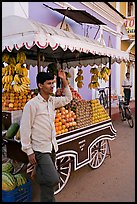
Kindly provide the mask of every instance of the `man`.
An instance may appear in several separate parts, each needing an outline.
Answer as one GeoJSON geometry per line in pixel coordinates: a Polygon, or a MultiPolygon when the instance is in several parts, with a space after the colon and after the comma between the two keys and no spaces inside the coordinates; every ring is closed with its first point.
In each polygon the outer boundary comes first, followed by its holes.
{"type": "Polygon", "coordinates": [[[122,81],[122,87],[124,88],[123,93],[124,91],[124,96],[125,100],[127,103],[128,106],[130,101],[131,91],[132,83],[130,79],[130,74],[128,71],[125,76],[126,76],[125,80],[122,81]]]}
{"type": "Polygon", "coordinates": [[[22,149],[28,155],[28,159],[30,163],[36,167],[36,180],[40,186],[40,202],[55,202],[54,193],[54,188],[59,182],[59,176],[57,171],[55,167],[55,154],[58,150],[58,147],[56,139],[56,133],[54,124],[55,114],[55,109],[64,106],[69,103],[72,99],[72,94],[68,85],[68,80],[67,82],[65,73],[61,70],[59,70],[58,75],[62,81],[64,87],[64,96],[60,97],[51,96],[53,93],[53,87],[55,82],[54,77],[51,73],[46,72],[42,72],[38,73],[36,80],[37,80],[37,84],[39,91],[38,95],[26,103],[25,107],[24,107],[20,125],[20,129],[22,149]]]}

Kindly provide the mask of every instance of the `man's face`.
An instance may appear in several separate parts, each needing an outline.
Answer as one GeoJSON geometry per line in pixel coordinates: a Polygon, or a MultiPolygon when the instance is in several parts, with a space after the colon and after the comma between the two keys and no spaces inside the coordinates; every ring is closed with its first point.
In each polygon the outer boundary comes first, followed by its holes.
{"type": "Polygon", "coordinates": [[[129,73],[127,76],[127,79],[131,78],[130,77],[129,73]]]}
{"type": "Polygon", "coordinates": [[[39,87],[41,91],[42,91],[46,94],[48,95],[53,93],[53,91],[55,80],[54,79],[52,80],[47,80],[43,83],[45,84],[40,84],[39,82],[39,87]]]}

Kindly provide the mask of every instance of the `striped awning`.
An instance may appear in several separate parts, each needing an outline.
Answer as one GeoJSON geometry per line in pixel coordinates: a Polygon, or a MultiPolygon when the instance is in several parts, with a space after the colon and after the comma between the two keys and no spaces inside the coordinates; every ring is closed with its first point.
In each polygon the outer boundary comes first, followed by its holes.
{"type": "MultiPolygon", "coordinates": [[[[99,42],[83,36],[54,27],[49,25],[43,24],[39,22],[25,18],[14,15],[2,18],[2,49],[3,53],[6,50],[10,52],[14,49],[19,50],[24,46],[27,50],[31,50],[35,45],[41,49],[45,49],[50,46],[53,51],[56,51],[59,47],[64,52],[69,49],[73,54],[76,50],[80,53],[84,53],[101,56],[107,57],[111,56],[112,62],[116,62],[121,63],[119,62],[125,61],[125,62],[129,61],[129,53],[112,48],[104,46],[99,42]]],[[[69,61],[72,65],[73,58],[71,57],[70,61],[67,57],[68,63],[69,61]]],[[[84,59],[82,61],[86,61],[86,63],[90,63],[90,59],[88,59],[88,60],[84,59]]],[[[76,63],[76,59],[75,62],[73,63],[76,63]]]]}

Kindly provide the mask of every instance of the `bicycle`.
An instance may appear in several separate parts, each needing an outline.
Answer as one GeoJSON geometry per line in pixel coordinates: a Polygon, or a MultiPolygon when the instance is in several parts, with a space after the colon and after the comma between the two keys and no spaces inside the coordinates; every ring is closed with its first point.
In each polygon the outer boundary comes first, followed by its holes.
{"type": "Polygon", "coordinates": [[[132,113],[129,105],[127,105],[127,102],[123,100],[124,96],[120,97],[122,96],[118,96],[119,104],[119,111],[121,118],[122,121],[127,121],[130,127],[133,128],[134,126],[134,122],[132,113]]]}
{"type": "Polygon", "coordinates": [[[110,87],[107,87],[103,88],[98,88],[99,94],[99,98],[100,104],[104,106],[105,109],[109,108],[108,95],[108,90],[107,89],[110,87]],[[105,91],[107,90],[107,92],[105,91]]]}
{"type": "Polygon", "coordinates": [[[4,137],[6,133],[6,129],[5,131],[2,131],[2,164],[8,162],[12,163],[14,167],[14,169],[13,174],[17,174],[18,173],[22,170],[25,165],[25,163],[14,160],[15,159],[8,158],[7,153],[7,147],[8,139],[7,141],[4,137]]]}

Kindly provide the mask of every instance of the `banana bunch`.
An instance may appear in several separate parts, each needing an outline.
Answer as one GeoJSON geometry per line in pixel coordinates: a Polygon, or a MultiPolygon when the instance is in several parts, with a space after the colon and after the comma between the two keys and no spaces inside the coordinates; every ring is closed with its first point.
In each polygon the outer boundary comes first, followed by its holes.
{"type": "Polygon", "coordinates": [[[10,65],[6,65],[8,66],[2,68],[2,86],[4,90],[5,91],[10,92],[8,91],[12,90],[12,85],[11,84],[13,80],[13,75],[12,75],[14,71],[12,67],[10,65]]]}
{"type": "Polygon", "coordinates": [[[28,71],[26,67],[23,67],[22,70],[22,75],[26,77],[28,76],[28,71]]]}
{"type": "Polygon", "coordinates": [[[107,67],[103,67],[100,72],[101,76],[101,77],[105,82],[109,80],[109,76],[111,73],[110,69],[107,67]]]}
{"type": "Polygon", "coordinates": [[[21,64],[25,63],[26,57],[25,53],[24,52],[21,52],[17,53],[17,60],[15,60],[21,64]]]}
{"type": "Polygon", "coordinates": [[[11,64],[15,66],[16,64],[16,59],[14,57],[10,57],[9,59],[9,63],[11,66],[11,64]]]}
{"type": "Polygon", "coordinates": [[[82,80],[84,79],[83,75],[81,74],[83,74],[83,70],[81,69],[79,69],[77,74],[77,78],[76,76],[75,80],[77,83],[78,88],[82,88],[83,84],[84,84],[82,80]]]}
{"type": "Polygon", "coordinates": [[[30,83],[30,79],[27,77],[25,76],[20,78],[22,85],[23,83],[29,85],[30,83]]]}
{"type": "Polygon", "coordinates": [[[26,67],[22,67],[21,64],[22,63],[17,63],[15,67],[15,69],[16,73],[20,75],[25,76],[27,77],[28,75],[28,71],[26,67]]]}
{"type": "Polygon", "coordinates": [[[99,82],[95,81],[97,82],[90,82],[88,86],[89,89],[95,89],[99,87],[99,85],[100,87],[99,82]]]}
{"type": "Polygon", "coordinates": [[[3,54],[2,58],[2,62],[10,63],[9,62],[9,55],[5,53],[6,54],[3,54]]]}
{"type": "Polygon", "coordinates": [[[15,72],[20,75],[22,75],[22,70],[21,63],[17,63],[15,66],[15,72]]]}
{"type": "Polygon", "coordinates": [[[3,86],[4,91],[10,92],[9,91],[13,90],[13,88],[11,84],[9,84],[5,83],[3,86]]]}
{"type": "Polygon", "coordinates": [[[2,79],[2,84],[11,84],[13,80],[13,76],[11,75],[6,75],[8,76],[4,75],[2,79]]]}
{"type": "Polygon", "coordinates": [[[15,84],[21,84],[22,82],[21,81],[21,77],[17,74],[15,74],[14,79],[15,84]]]}
{"type": "Polygon", "coordinates": [[[7,65],[7,66],[2,68],[2,76],[7,75],[13,75],[15,70],[15,66],[13,65],[7,65]]]}
{"type": "Polygon", "coordinates": [[[90,71],[90,73],[98,75],[98,71],[99,72],[97,68],[91,68],[90,71]]]}
{"type": "Polygon", "coordinates": [[[88,88],[91,89],[95,89],[99,87],[100,86],[98,80],[100,76],[100,73],[98,69],[96,68],[91,68],[90,71],[91,74],[92,72],[91,80],[89,84],[88,83],[88,88]]]}
{"type": "Polygon", "coordinates": [[[23,92],[29,89],[28,85],[24,83],[22,84],[14,84],[13,86],[14,92],[21,93],[19,92],[23,92]]]}

